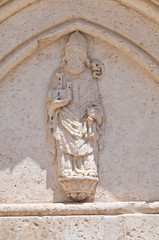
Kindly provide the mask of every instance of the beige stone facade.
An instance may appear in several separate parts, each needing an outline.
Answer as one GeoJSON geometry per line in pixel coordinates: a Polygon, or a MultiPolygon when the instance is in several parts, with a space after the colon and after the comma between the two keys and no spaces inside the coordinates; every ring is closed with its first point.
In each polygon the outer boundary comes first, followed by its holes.
{"type": "Polygon", "coordinates": [[[0,0],[0,177],[0,240],[36,239],[75,240],[93,239],[100,240],[159,240],[159,160],[159,135],[158,131],[159,119],[159,0],[72,0],[68,1],[42,0],[0,0]],[[62,75],[63,85],[58,85],[62,75]],[[67,164],[70,160],[72,165],[69,169],[67,164]],[[60,91],[60,100],[55,96],[60,91]],[[100,150],[101,138],[104,147],[100,150]],[[58,105],[65,101],[65,106],[58,105]],[[58,154],[53,155],[53,148],[58,154]],[[78,37],[71,37],[76,33],[78,37]],[[66,52],[69,46],[69,54],[66,52]]]}

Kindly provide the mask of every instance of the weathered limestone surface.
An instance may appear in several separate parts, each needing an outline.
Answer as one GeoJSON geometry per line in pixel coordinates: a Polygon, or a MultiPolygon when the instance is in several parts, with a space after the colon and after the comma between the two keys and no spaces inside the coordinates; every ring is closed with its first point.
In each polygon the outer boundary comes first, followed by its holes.
{"type": "Polygon", "coordinates": [[[136,239],[145,240],[159,240],[159,215],[136,215],[114,216],[102,216],[75,216],[59,217],[61,216],[53,217],[26,217],[20,217],[12,218],[14,217],[2,218],[0,220],[0,226],[1,232],[5,233],[5,235],[0,235],[0,240],[6,240],[6,235],[8,240],[14,239],[18,240],[22,239],[27,240],[39,239],[41,240],[45,239],[52,240],[50,239],[57,240],[106,240],[138,240],[136,239]]]}
{"type": "MultiPolygon", "coordinates": [[[[0,217],[0,239],[54,239],[58,240],[64,239],[135,240],[159,240],[159,219],[158,211],[159,191],[159,133],[158,129],[159,123],[159,0],[104,0],[72,0],[68,1],[56,0],[0,0],[0,217]],[[67,203],[73,201],[68,199],[58,182],[58,160],[53,158],[48,149],[47,142],[48,138],[47,131],[48,126],[46,110],[49,85],[54,74],[58,69],[65,54],[65,47],[71,36],[76,30],[85,38],[88,45],[88,58],[90,62],[87,66],[88,70],[95,59],[100,61],[104,67],[103,79],[98,82],[98,89],[106,121],[104,129],[104,147],[98,156],[94,177],[98,177],[98,184],[94,197],[85,200],[89,204],[71,205],[67,208],[67,203]]],[[[90,79],[86,73],[86,80],[90,79]]]]}
{"type": "MultiPolygon", "coordinates": [[[[159,119],[159,112],[158,108],[159,98],[158,84],[153,81],[150,76],[143,71],[143,69],[125,56],[117,49],[94,38],[94,49],[91,55],[94,59],[98,58],[104,63],[106,71],[105,78],[99,84],[100,92],[106,117],[105,138],[105,146],[98,161],[98,172],[100,180],[96,192],[95,200],[104,201],[141,201],[143,200],[154,201],[159,199],[158,182],[158,141],[159,137],[157,132],[159,119]]],[[[1,129],[1,159],[0,163],[1,171],[0,198],[2,203],[29,202],[57,202],[66,201],[65,196],[58,186],[57,177],[57,162],[52,163],[52,159],[48,152],[46,141],[46,119],[45,115],[47,91],[51,76],[58,67],[60,63],[63,51],[60,47],[64,39],[60,39],[39,51],[8,75],[7,79],[1,81],[1,90],[0,99],[1,109],[0,113],[1,129]]]]}

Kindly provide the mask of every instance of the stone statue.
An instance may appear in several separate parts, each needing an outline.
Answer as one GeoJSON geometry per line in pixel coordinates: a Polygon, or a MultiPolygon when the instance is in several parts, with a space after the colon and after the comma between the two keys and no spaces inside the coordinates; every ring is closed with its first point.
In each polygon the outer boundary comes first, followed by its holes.
{"type": "Polygon", "coordinates": [[[98,182],[97,166],[98,152],[102,150],[102,142],[101,137],[104,132],[104,115],[101,103],[98,86],[98,82],[103,76],[103,64],[99,61],[96,60],[91,62],[90,61],[87,55],[87,42],[84,36],[78,32],[74,32],[70,37],[65,47],[65,55],[62,61],[61,67],[54,74],[49,88],[47,100],[47,115],[48,137],[48,144],[49,150],[58,161],[58,176],[59,182],[68,196],[78,201],[82,200],[94,193],[98,182]]]}

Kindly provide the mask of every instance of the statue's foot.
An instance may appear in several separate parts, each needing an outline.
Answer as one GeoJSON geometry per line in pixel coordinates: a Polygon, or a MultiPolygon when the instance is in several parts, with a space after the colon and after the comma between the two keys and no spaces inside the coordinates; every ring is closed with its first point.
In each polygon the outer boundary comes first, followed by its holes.
{"type": "Polygon", "coordinates": [[[93,170],[88,170],[90,171],[87,171],[86,175],[92,177],[97,177],[97,172],[93,170]]]}
{"type": "Polygon", "coordinates": [[[72,176],[72,171],[70,170],[65,170],[61,172],[61,176],[62,178],[65,177],[63,178],[70,176],[72,176]]]}

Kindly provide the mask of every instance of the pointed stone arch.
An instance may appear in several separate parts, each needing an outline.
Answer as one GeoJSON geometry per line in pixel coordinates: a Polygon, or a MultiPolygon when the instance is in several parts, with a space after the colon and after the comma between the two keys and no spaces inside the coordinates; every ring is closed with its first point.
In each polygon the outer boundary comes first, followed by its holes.
{"type": "Polygon", "coordinates": [[[58,39],[63,36],[71,33],[72,32],[77,30],[96,38],[98,38],[103,41],[117,48],[126,54],[130,58],[131,58],[143,67],[151,76],[156,82],[159,82],[159,63],[157,59],[149,52],[142,48],[142,46],[136,44],[130,39],[123,35],[116,32],[109,28],[90,21],[83,19],[77,18],[75,19],[67,20],[47,30],[44,30],[40,33],[35,36],[32,36],[28,41],[27,39],[19,45],[3,59],[0,63],[0,79],[2,79],[12,70],[21,64],[25,60],[30,57],[34,53],[35,53],[37,49],[42,48],[58,39]]]}

